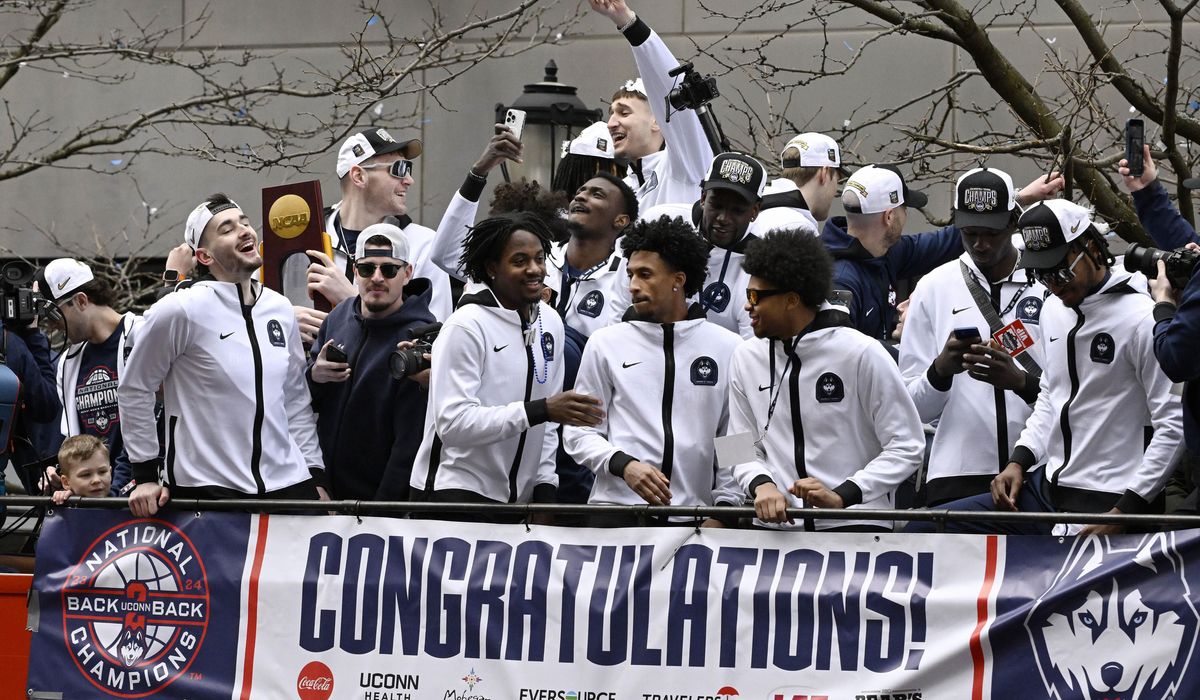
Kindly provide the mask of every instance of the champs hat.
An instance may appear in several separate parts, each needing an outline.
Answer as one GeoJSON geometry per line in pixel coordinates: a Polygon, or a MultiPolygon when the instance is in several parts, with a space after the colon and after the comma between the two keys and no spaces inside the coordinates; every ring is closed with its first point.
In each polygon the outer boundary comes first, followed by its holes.
{"type": "Polygon", "coordinates": [[[868,165],[856,171],[845,183],[844,192],[852,192],[858,200],[858,209],[846,208],[853,213],[872,214],[884,212],[903,205],[918,208],[924,207],[929,201],[924,192],[908,188],[899,171],[894,166],[880,165],[868,165]]]}
{"type": "Polygon", "coordinates": [[[1016,194],[1011,177],[1005,172],[984,167],[974,169],[966,173],[959,178],[956,185],[953,212],[953,223],[959,227],[979,227],[996,230],[1006,230],[1017,207],[1016,194]]]}
{"type": "Polygon", "coordinates": [[[399,227],[388,223],[378,223],[370,226],[360,232],[356,243],[355,256],[356,260],[373,257],[383,257],[395,259],[407,263],[409,259],[409,250],[406,236],[399,227]],[[382,246],[377,243],[368,245],[366,241],[375,236],[381,236],[389,240],[391,245],[382,246]]]}
{"type": "Polygon", "coordinates": [[[353,166],[358,165],[372,157],[399,151],[406,159],[412,159],[421,155],[423,151],[422,142],[416,138],[398,142],[383,128],[365,130],[346,139],[339,149],[336,170],[339,179],[345,176],[353,166]]]}
{"type": "Polygon", "coordinates": [[[194,250],[199,247],[199,242],[206,227],[215,215],[223,211],[234,208],[240,208],[235,201],[229,200],[216,203],[205,201],[192,210],[186,220],[184,241],[194,250]]]}
{"type": "Polygon", "coordinates": [[[736,191],[748,202],[755,203],[760,201],[766,184],[766,170],[762,163],[751,156],[736,152],[725,152],[717,155],[713,160],[702,184],[702,190],[725,189],[736,191]]]}
{"type": "Polygon", "coordinates": [[[824,134],[813,132],[806,132],[793,137],[785,146],[781,153],[781,166],[785,168],[808,167],[830,167],[846,172],[841,164],[839,147],[836,141],[824,134]]]}
{"type": "Polygon", "coordinates": [[[86,264],[71,258],[60,258],[52,261],[43,268],[38,276],[39,284],[39,290],[42,295],[55,302],[68,297],[80,288],[93,280],[94,276],[90,267],[86,264]]]}
{"type": "Polygon", "coordinates": [[[571,154],[596,157],[610,160],[615,158],[611,135],[605,122],[596,122],[584,129],[575,139],[563,142],[561,157],[571,154]]]}
{"type": "Polygon", "coordinates": [[[1093,226],[1089,210],[1084,207],[1063,199],[1052,199],[1040,203],[1024,212],[1018,222],[1020,240],[1013,240],[1021,254],[1018,266],[1028,269],[1049,269],[1058,266],[1063,260],[1069,248],[1070,243],[1079,238],[1093,226]]]}

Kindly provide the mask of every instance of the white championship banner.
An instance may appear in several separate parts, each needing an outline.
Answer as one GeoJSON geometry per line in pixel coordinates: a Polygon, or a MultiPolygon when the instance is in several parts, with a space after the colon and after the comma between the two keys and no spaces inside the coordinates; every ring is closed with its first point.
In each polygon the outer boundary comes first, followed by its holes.
{"type": "Polygon", "coordinates": [[[483,525],[381,518],[171,514],[167,519],[123,521],[119,513],[61,511],[49,520],[39,550],[37,633],[31,653],[30,690],[67,697],[123,697],[408,700],[969,700],[988,698],[1200,698],[1189,664],[1198,627],[1183,554],[1197,549],[1193,534],[1086,538],[838,534],[679,528],[586,529],[483,525]]]}

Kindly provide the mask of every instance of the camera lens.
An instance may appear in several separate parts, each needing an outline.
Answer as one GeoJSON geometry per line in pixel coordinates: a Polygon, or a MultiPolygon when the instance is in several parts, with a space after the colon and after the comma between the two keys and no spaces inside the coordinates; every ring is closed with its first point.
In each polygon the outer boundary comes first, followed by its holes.
{"type": "Polygon", "coordinates": [[[1157,264],[1158,260],[1167,258],[1168,252],[1159,249],[1135,244],[1129,247],[1124,256],[1124,265],[1126,270],[1130,272],[1139,272],[1152,279],[1157,277],[1157,264]]]}

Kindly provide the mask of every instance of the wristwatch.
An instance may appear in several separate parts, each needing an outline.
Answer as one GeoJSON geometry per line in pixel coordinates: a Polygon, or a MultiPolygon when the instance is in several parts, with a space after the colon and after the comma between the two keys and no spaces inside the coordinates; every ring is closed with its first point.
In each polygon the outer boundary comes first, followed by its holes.
{"type": "Polygon", "coordinates": [[[162,273],[162,281],[165,283],[175,284],[186,279],[186,275],[181,274],[179,271],[167,269],[162,273]]]}

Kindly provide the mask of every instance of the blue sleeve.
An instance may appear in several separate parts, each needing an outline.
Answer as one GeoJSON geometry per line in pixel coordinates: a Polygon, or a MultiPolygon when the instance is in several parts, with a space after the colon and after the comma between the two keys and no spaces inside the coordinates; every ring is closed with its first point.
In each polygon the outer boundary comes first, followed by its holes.
{"type": "Polygon", "coordinates": [[[1180,248],[1190,242],[1200,242],[1195,230],[1181,215],[1176,207],[1172,204],[1164,187],[1156,180],[1148,186],[1132,194],[1136,212],[1140,221],[1157,246],[1166,249],[1180,248]]]}
{"type": "Polygon", "coordinates": [[[53,364],[50,359],[48,342],[41,332],[36,331],[27,335],[29,344],[19,335],[13,332],[4,333],[6,340],[6,363],[21,381],[25,414],[29,420],[40,422],[57,421],[62,408],[56,389],[53,364]]]}
{"type": "Polygon", "coordinates": [[[119,426],[109,440],[108,447],[112,465],[112,477],[110,489],[110,496],[118,497],[123,496],[122,489],[132,480],[132,467],[125,449],[119,426]]]}
{"type": "Polygon", "coordinates": [[[1154,348],[1155,356],[1167,377],[1176,382],[1195,380],[1200,377],[1200,363],[1197,359],[1196,351],[1200,346],[1200,266],[1198,266],[1181,294],[1178,307],[1172,318],[1169,305],[1162,304],[1155,306],[1154,348]]]}
{"type": "Polygon", "coordinates": [[[305,377],[309,390],[314,411],[319,413],[319,409],[324,403],[327,393],[325,386],[312,381],[312,369],[322,348],[327,340],[327,331],[329,319],[328,315],[321,325],[310,349],[305,372],[305,377]]]}
{"type": "Polygon", "coordinates": [[[942,264],[956,259],[963,253],[961,237],[956,226],[949,226],[936,231],[912,235],[903,235],[898,243],[890,249],[886,255],[895,280],[911,278],[926,274],[942,264]]]}
{"type": "Polygon", "coordinates": [[[862,328],[862,315],[864,307],[861,286],[857,282],[857,275],[850,274],[852,266],[845,262],[839,260],[834,263],[834,275],[832,285],[832,289],[846,291],[852,295],[848,308],[852,326],[856,328],[862,328]]]}

